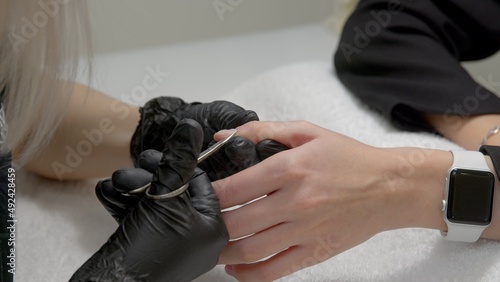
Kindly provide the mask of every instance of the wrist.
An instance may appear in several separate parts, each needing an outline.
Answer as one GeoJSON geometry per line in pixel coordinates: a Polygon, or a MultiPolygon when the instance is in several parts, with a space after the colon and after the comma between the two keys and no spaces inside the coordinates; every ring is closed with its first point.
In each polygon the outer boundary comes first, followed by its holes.
{"type": "Polygon", "coordinates": [[[489,145],[500,146],[500,132],[490,135],[488,134],[483,137],[483,141],[481,145],[489,145]]]}
{"type": "Polygon", "coordinates": [[[392,224],[388,229],[395,229],[413,227],[427,228],[441,230],[446,230],[446,224],[444,221],[441,206],[445,190],[447,172],[453,161],[453,157],[451,153],[447,151],[418,148],[395,148],[391,149],[385,149],[387,154],[388,166],[385,175],[388,194],[388,202],[393,219],[391,220],[392,224]]]}

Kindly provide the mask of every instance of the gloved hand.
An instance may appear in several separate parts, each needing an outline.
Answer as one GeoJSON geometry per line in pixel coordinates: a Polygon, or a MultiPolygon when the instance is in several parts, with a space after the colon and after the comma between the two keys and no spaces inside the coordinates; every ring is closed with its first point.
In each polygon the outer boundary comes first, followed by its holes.
{"type": "Polygon", "coordinates": [[[123,220],[135,207],[144,196],[144,193],[138,194],[129,194],[128,192],[136,189],[152,182],[153,176],[159,165],[163,155],[161,152],[152,149],[148,149],[140,154],[138,158],[138,168],[129,168],[117,170],[113,173],[112,177],[98,182],[95,189],[96,195],[100,202],[120,225],[123,220]]]}
{"type": "Polygon", "coordinates": [[[198,155],[201,149],[203,133],[199,125],[191,120],[180,122],[168,140],[158,167],[154,175],[149,192],[153,197],[146,195],[141,197],[137,204],[123,220],[117,230],[110,238],[73,276],[70,281],[189,281],[208,271],[216,265],[219,255],[229,240],[229,236],[223,221],[218,200],[205,173],[196,167],[198,155]],[[158,195],[168,193],[177,189],[189,181],[189,189],[178,196],[166,199],[153,199],[158,195]]]}
{"type": "MultiPolygon", "coordinates": [[[[150,183],[162,157],[162,153],[152,149],[148,149],[140,154],[137,160],[137,164],[138,168],[132,168],[122,169],[115,171],[110,179],[106,179],[99,182],[96,187],[96,194],[101,203],[119,224],[135,207],[143,195],[129,195],[128,192],[150,183]]],[[[248,145],[249,140],[241,137],[236,137],[234,141],[225,145],[225,156],[231,156],[236,163],[246,164],[247,160],[254,161],[259,161],[271,156],[276,153],[284,150],[286,147],[279,143],[269,140],[262,141],[256,145],[248,145]]],[[[205,162],[211,160],[211,155],[205,162]]],[[[216,158],[213,162],[220,160],[216,158]]],[[[199,166],[203,166],[202,162],[199,166]]]]}
{"type": "MultiPolygon", "coordinates": [[[[149,149],[162,150],[164,143],[180,120],[187,118],[195,120],[200,124],[204,131],[203,150],[207,148],[214,143],[212,139],[214,134],[223,129],[231,129],[251,121],[255,121],[259,119],[255,112],[246,110],[232,103],[225,101],[216,101],[209,103],[185,103],[182,99],[171,97],[159,97],[149,101],[140,109],[141,115],[141,120],[131,140],[131,154],[134,165],[138,167],[138,156],[145,150],[149,149]]],[[[225,145],[225,150],[221,150],[213,155],[199,166],[206,172],[212,181],[229,176],[253,165],[260,161],[259,155],[268,155],[277,151],[287,149],[285,146],[270,140],[257,147],[247,139],[238,136],[225,145]]]]}

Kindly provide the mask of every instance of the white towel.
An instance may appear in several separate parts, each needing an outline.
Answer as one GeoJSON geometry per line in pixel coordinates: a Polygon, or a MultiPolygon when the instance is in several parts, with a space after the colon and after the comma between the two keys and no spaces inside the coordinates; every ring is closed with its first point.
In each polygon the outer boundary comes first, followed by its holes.
{"type": "MultiPolygon", "coordinates": [[[[18,197],[17,216],[18,220],[16,281],[67,281],[73,272],[105,242],[117,225],[97,201],[93,191],[95,181],[64,183],[55,183],[19,171],[18,179],[18,197]]],[[[454,144],[433,134],[400,132],[396,130],[378,114],[374,113],[352,96],[338,81],[330,63],[320,62],[305,62],[279,68],[255,77],[221,98],[234,102],[246,108],[255,110],[263,120],[292,120],[303,119],[344,134],[374,146],[413,146],[444,149],[459,148],[454,144]]],[[[405,229],[381,233],[362,244],[322,263],[305,269],[282,279],[290,281],[500,281],[500,242],[481,240],[473,244],[449,242],[442,240],[438,231],[421,229],[405,229]]],[[[225,274],[221,265],[195,281],[235,281],[225,274]]]]}

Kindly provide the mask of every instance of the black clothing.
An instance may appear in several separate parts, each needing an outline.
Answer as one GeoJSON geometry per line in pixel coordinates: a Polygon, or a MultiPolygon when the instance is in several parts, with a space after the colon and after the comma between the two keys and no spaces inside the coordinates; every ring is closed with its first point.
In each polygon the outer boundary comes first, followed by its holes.
{"type": "Polygon", "coordinates": [[[479,151],[485,155],[489,155],[491,159],[496,172],[497,176],[500,177],[500,146],[492,146],[484,145],[480,147],[479,151]]]}
{"type": "MultiPolygon", "coordinates": [[[[476,60],[488,57],[500,50],[500,1],[496,0],[471,1],[467,0],[421,0],[417,1],[401,0],[362,0],[354,12],[346,22],[334,60],[339,79],[357,96],[373,108],[388,117],[400,128],[407,130],[434,130],[421,116],[421,112],[443,114],[445,118],[454,115],[465,116],[483,114],[500,113],[500,98],[475,82],[461,66],[460,61],[476,60]]],[[[485,80],[491,82],[485,73],[485,80]]],[[[450,117],[450,123],[456,121],[450,117]]]]}
{"type": "Polygon", "coordinates": [[[2,282],[13,281],[14,276],[12,272],[16,270],[11,267],[15,265],[15,261],[12,265],[9,257],[15,256],[15,252],[11,252],[11,249],[15,249],[14,240],[9,241],[12,229],[6,229],[13,224],[15,227],[15,222],[8,223],[14,218],[10,218],[8,206],[9,200],[14,198],[9,197],[9,195],[13,197],[14,192],[9,194],[8,185],[8,175],[9,175],[8,171],[10,167],[10,156],[0,156],[0,256],[0,281],[2,282]]]}
{"type": "MultiPolygon", "coordinates": [[[[15,252],[10,252],[15,249],[15,241],[9,241],[12,233],[15,237],[14,228],[7,229],[10,225],[15,225],[15,222],[9,222],[14,214],[9,213],[9,201],[15,201],[15,193],[9,193],[9,181],[9,172],[9,168],[11,168],[11,159],[10,155],[0,156],[0,282],[4,282],[13,281],[14,277],[13,272],[16,270],[12,267],[16,264],[12,264],[9,257],[16,256],[15,252]]],[[[4,92],[5,88],[0,91],[0,102],[3,101],[4,92]]],[[[2,107],[0,103],[0,109],[2,107]]],[[[15,184],[15,179],[13,179],[13,180],[15,184]]]]}
{"type": "MultiPolygon", "coordinates": [[[[7,229],[8,225],[8,220],[12,219],[9,214],[8,204],[9,200],[9,182],[8,178],[9,174],[9,169],[11,166],[11,160],[10,155],[0,155],[0,282],[14,281],[14,277],[11,263],[9,267],[10,259],[7,257],[12,255],[11,249],[15,248],[14,241],[9,241],[11,229],[7,229]]],[[[3,100],[5,92],[5,88],[0,89],[0,110],[3,106],[1,103],[3,100]]],[[[14,192],[10,194],[15,202],[14,192]]]]}

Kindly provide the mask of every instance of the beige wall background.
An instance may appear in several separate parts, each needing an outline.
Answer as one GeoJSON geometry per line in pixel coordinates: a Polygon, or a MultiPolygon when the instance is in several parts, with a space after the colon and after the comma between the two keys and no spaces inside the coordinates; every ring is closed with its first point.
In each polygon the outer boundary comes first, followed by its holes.
{"type": "Polygon", "coordinates": [[[190,41],[289,27],[302,24],[324,22],[332,16],[336,0],[232,0],[170,0],[166,1],[158,0],[89,0],[90,11],[93,30],[95,53],[103,53],[166,44],[171,44],[190,41]]]}
{"type": "MultiPolygon", "coordinates": [[[[347,16],[359,0],[207,0],[89,0],[90,14],[92,24],[94,45],[96,54],[139,48],[214,38],[289,27],[304,24],[321,23],[335,31],[339,32],[347,16]]],[[[473,77],[480,80],[489,76],[500,85],[500,53],[486,60],[463,64],[473,77]]]]}

